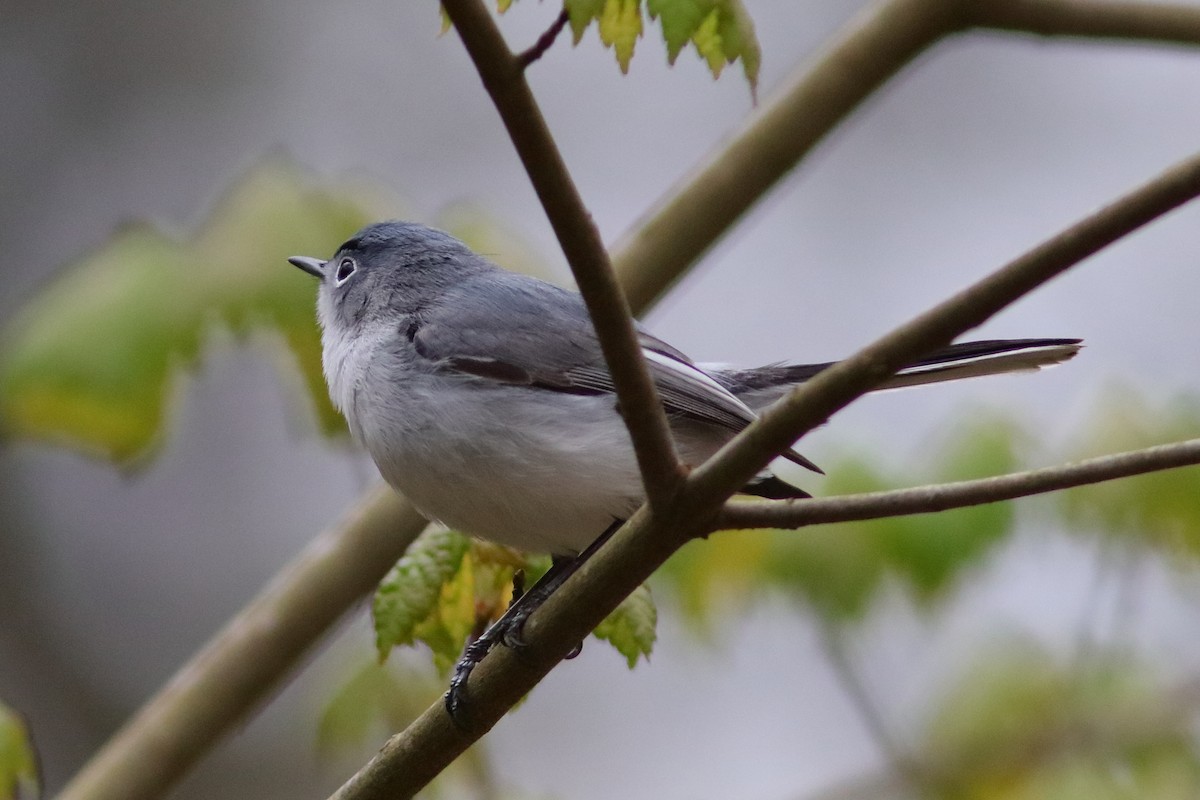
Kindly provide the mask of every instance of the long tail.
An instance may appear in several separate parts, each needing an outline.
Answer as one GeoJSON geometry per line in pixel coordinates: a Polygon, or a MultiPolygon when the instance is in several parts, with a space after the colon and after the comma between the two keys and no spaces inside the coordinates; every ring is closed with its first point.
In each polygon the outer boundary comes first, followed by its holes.
{"type": "MultiPolygon", "coordinates": [[[[1034,371],[1064,362],[1075,356],[1082,347],[1080,339],[1015,339],[978,341],[951,345],[905,367],[877,389],[891,389],[966,378],[1020,371],[1034,371]]],[[[751,408],[760,409],[775,401],[795,385],[807,381],[837,361],[815,364],[782,364],[742,370],[734,370],[699,365],[751,408]]]]}

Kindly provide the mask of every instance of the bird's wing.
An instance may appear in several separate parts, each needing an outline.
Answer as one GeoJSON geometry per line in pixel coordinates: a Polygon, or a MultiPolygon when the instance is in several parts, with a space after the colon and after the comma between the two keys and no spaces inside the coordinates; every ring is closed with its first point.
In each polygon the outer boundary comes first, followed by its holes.
{"type": "MultiPolygon", "coordinates": [[[[572,394],[615,394],[615,388],[585,306],[578,295],[523,276],[493,273],[476,279],[487,283],[486,287],[468,283],[447,292],[436,306],[420,311],[400,331],[412,341],[418,354],[443,369],[491,381],[572,394]]],[[[755,419],[753,410],[672,346],[639,329],[639,337],[652,378],[667,411],[738,432],[755,419]]],[[[812,469],[817,468],[804,457],[790,451],[784,456],[812,469]]]]}
{"type": "MultiPolygon", "coordinates": [[[[494,381],[568,393],[587,394],[616,393],[586,309],[578,295],[518,275],[488,276],[486,287],[464,286],[446,293],[440,303],[415,315],[401,330],[412,341],[418,354],[442,368],[494,381]]],[[[675,348],[641,330],[638,334],[654,381],[667,410],[734,430],[741,430],[756,417],[748,407],[675,348]]]]}

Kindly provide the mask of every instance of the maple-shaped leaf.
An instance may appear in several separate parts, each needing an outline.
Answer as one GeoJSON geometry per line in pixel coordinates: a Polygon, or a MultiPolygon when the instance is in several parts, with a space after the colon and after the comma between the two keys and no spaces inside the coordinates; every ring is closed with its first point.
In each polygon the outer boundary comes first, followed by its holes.
{"type": "Polygon", "coordinates": [[[708,65],[715,78],[719,76],[725,65],[740,59],[752,93],[756,94],[758,75],[761,63],[761,51],[755,32],[753,22],[740,0],[646,0],[648,11],[652,19],[659,19],[668,53],[668,61],[672,64],[686,45],[691,43],[708,65]]]}
{"type": "Polygon", "coordinates": [[[674,64],[681,51],[689,44],[693,45],[716,79],[727,64],[740,60],[753,96],[756,92],[761,59],[761,51],[751,18],[740,0],[645,0],[644,8],[641,0],[568,0],[564,3],[576,45],[594,21],[602,43],[613,50],[622,71],[627,72],[636,44],[644,29],[644,14],[660,22],[670,64],[674,64]]]}
{"type": "Polygon", "coordinates": [[[639,658],[649,659],[656,637],[657,611],[648,587],[643,584],[624,600],[594,631],[594,637],[608,642],[624,656],[630,669],[635,666],[639,658]]]}
{"type": "MultiPolygon", "coordinates": [[[[383,661],[394,646],[411,644],[418,640],[424,641],[438,654],[462,644],[442,640],[454,638],[451,631],[462,627],[448,624],[439,609],[460,609],[461,592],[455,592],[451,587],[459,586],[453,581],[462,571],[465,556],[470,546],[470,539],[457,532],[435,527],[427,530],[418,537],[383,580],[375,593],[372,609],[379,657],[383,661]]],[[[473,613],[473,603],[466,610],[468,631],[473,613]]]]}

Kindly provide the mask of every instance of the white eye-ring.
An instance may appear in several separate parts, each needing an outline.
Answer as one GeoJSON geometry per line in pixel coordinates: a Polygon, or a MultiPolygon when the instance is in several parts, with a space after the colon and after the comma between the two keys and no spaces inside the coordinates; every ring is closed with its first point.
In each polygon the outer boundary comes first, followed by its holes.
{"type": "Polygon", "coordinates": [[[347,257],[343,257],[339,262],[335,278],[335,287],[339,287],[345,283],[356,271],[357,265],[354,259],[347,257]]]}

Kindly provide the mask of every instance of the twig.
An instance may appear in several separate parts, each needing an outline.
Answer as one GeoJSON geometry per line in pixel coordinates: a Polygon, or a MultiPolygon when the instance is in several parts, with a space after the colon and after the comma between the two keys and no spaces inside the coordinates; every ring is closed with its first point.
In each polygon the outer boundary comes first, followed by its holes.
{"type": "Polygon", "coordinates": [[[1046,36],[1063,36],[1194,45],[1200,44],[1200,7],[1177,4],[1141,2],[1105,2],[1101,0],[973,0],[970,12],[972,23],[979,27],[1046,36]]]}
{"type": "Polygon", "coordinates": [[[764,413],[756,422],[690,475],[684,494],[696,498],[728,497],[752,479],[774,457],[853,400],[894,374],[899,368],[982,323],[1009,304],[1122,237],[1200,195],[1200,153],[1180,163],[956,295],[938,305],[793,390],[764,413]]]}
{"type": "Polygon", "coordinates": [[[1084,460],[1076,463],[987,478],[896,490],[793,501],[754,502],[733,500],[728,502],[718,519],[722,529],[797,528],[819,524],[935,512],[1013,499],[1157,471],[1200,464],[1200,438],[1084,460]]]}
{"type": "Polygon", "coordinates": [[[317,537],[244,609],[236,615],[204,648],[101,749],[61,792],[58,800],[148,800],[159,797],[234,724],[249,715],[320,636],[355,603],[375,587],[427,522],[389,488],[379,487],[336,526],[317,537]]]}
{"type": "Polygon", "coordinates": [[[519,60],[508,48],[490,12],[481,0],[445,0],[442,5],[451,19],[505,125],[559,241],[593,321],[616,391],[623,417],[631,435],[649,502],[657,508],[672,499],[684,478],[662,406],[644,358],[628,304],[610,264],[603,242],[574,184],[525,78],[519,60]]]}
{"type": "Polygon", "coordinates": [[[522,70],[526,69],[531,64],[542,57],[553,44],[569,20],[569,12],[565,7],[552,24],[537,40],[534,45],[518,54],[516,58],[519,65],[522,70]]]}

